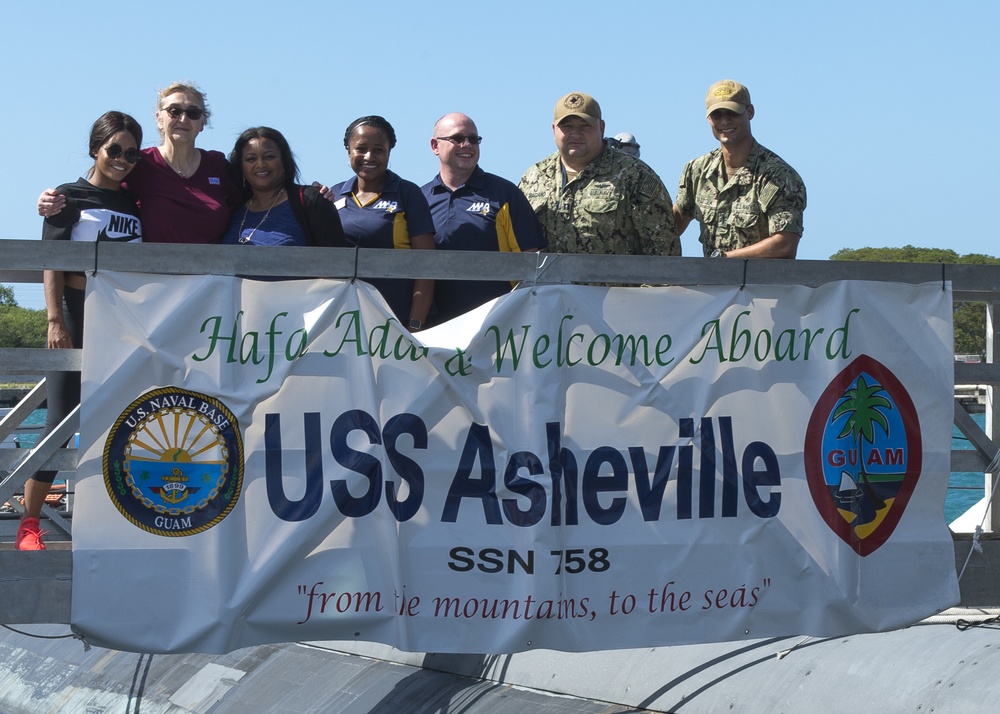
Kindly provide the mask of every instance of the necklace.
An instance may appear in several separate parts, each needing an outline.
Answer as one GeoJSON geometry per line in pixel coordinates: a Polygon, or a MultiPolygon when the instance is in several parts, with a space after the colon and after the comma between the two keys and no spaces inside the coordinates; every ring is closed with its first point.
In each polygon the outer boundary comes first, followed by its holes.
{"type": "Polygon", "coordinates": [[[275,195],[271,204],[268,208],[260,222],[251,231],[247,236],[243,237],[242,234],[245,222],[249,212],[250,206],[254,199],[253,196],[248,200],[238,233],[238,241],[242,244],[249,243],[255,233],[263,224],[267,219],[271,209],[276,205],[279,199],[284,192],[285,188],[281,188],[275,195]]]}
{"type": "MultiPolygon", "coordinates": [[[[186,179],[193,175],[198,168],[192,169],[189,167],[184,169],[178,168],[178,164],[176,162],[176,158],[172,155],[169,157],[165,154],[161,147],[161,154],[166,162],[175,173],[181,177],[186,179]]],[[[196,161],[200,164],[200,157],[196,157],[196,161]]]]}

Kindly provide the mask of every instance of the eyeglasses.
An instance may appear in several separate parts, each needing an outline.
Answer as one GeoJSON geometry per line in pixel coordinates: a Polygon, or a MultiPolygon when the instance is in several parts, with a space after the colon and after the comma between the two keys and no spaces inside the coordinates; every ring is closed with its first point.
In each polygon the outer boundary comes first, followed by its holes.
{"type": "Polygon", "coordinates": [[[458,134],[454,135],[441,137],[436,137],[437,140],[444,140],[459,146],[467,142],[472,145],[479,145],[482,141],[484,137],[473,135],[467,135],[458,134]]]}
{"type": "Polygon", "coordinates": [[[104,148],[109,158],[116,159],[124,153],[124,158],[127,163],[131,164],[135,164],[140,160],[141,156],[140,151],[136,148],[131,148],[124,150],[119,144],[115,143],[104,148]]]}
{"type": "Polygon", "coordinates": [[[168,113],[172,118],[177,119],[183,115],[187,116],[189,120],[194,121],[201,119],[204,114],[204,110],[196,106],[183,107],[174,105],[161,109],[168,113]]]}

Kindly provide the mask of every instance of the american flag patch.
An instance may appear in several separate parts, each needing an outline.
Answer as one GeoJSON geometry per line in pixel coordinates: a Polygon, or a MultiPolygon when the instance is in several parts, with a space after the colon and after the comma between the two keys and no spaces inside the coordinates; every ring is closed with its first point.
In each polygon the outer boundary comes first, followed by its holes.
{"type": "Polygon", "coordinates": [[[648,197],[652,197],[657,195],[660,181],[655,175],[648,175],[643,178],[639,187],[639,192],[648,197]]]}
{"type": "Polygon", "coordinates": [[[766,181],[759,195],[759,202],[762,208],[766,211],[771,203],[777,195],[780,187],[769,181],[766,181]]]}
{"type": "Polygon", "coordinates": [[[217,177],[209,177],[209,184],[212,185],[220,185],[220,179],[217,177]]]}

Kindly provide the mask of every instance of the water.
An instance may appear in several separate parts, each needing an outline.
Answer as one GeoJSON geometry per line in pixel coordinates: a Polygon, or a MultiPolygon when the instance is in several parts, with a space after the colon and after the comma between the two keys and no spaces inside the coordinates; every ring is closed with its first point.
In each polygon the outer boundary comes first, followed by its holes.
{"type": "MultiPolygon", "coordinates": [[[[980,473],[967,473],[953,472],[950,477],[945,506],[945,520],[950,523],[984,497],[984,475],[980,473]]],[[[954,426],[951,449],[974,449],[958,429],[954,426]]],[[[45,426],[45,409],[39,409],[32,412],[23,424],[32,426],[45,426]]],[[[37,439],[37,434],[23,434],[19,436],[24,448],[31,448],[37,439]]],[[[982,428],[985,424],[985,413],[973,413],[972,418],[982,428]]]]}
{"type": "MultiPolygon", "coordinates": [[[[984,497],[984,473],[953,472],[950,477],[948,490],[945,505],[945,517],[947,522],[951,522],[974,505],[984,497]]],[[[975,449],[955,426],[953,427],[952,450],[975,449]]],[[[972,413],[972,418],[982,429],[985,424],[985,413],[972,413]]]]}
{"type": "MultiPolygon", "coordinates": [[[[46,409],[35,409],[24,421],[21,426],[30,427],[44,427],[46,416],[46,409]]],[[[33,448],[39,435],[35,433],[21,433],[17,436],[21,444],[21,448],[33,448]]]]}

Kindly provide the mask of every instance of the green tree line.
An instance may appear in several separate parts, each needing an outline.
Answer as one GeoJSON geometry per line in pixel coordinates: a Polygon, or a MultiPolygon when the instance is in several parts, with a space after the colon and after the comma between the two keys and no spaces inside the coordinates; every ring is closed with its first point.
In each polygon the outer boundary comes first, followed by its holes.
{"type": "MultiPolygon", "coordinates": [[[[831,256],[831,260],[869,262],[969,264],[974,265],[1000,265],[1000,259],[982,254],[972,254],[960,255],[951,249],[931,248],[922,248],[908,245],[900,248],[875,248],[843,249],[831,256]]],[[[985,358],[986,334],[986,304],[981,302],[956,302],[953,307],[954,337],[954,354],[974,354],[985,358]]]]}
{"type": "Polygon", "coordinates": [[[18,307],[12,287],[5,285],[0,285],[0,348],[13,348],[44,347],[47,342],[47,323],[45,310],[34,310],[18,307]]]}

